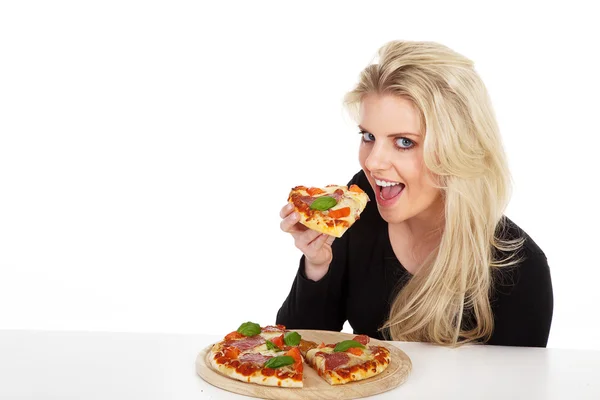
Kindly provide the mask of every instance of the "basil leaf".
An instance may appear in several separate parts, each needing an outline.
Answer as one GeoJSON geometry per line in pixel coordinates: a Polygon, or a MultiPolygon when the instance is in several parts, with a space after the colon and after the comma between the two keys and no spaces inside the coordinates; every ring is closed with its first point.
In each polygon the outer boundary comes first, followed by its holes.
{"type": "Polygon", "coordinates": [[[293,364],[295,363],[295,359],[293,357],[289,356],[279,356],[269,359],[264,365],[264,367],[270,368],[274,369],[293,364]]]}
{"type": "Polygon", "coordinates": [[[287,332],[284,336],[284,343],[288,346],[295,346],[299,345],[301,339],[301,335],[296,332],[287,332]]]}
{"type": "Polygon", "coordinates": [[[329,209],[333,207],[337,204],[337,201],[332,197],[326,196],[322,196],[315,199],[310,206],[310,209],[315,210],[324,211],[329,209]]]}
{"type": "Polygon", "coordinates": [[[261,328],[258,324],[251,322],[246,322],[241,324],[237,331],[238,332],[245,336],[249,337],[254,336],[260,333],[261,332],[261,328]]]}
{"type": "Polygon", "coordinates": [[[274,343],[269,340],[266,340],[266,345],[268,350],[282,351],[281,350],[281,349],[274,344],[274,343]]]}
{"type": "Polygon", "coordinates": [[[334,351],[335,352],[343,352],[349,349],[350,348],[365,348],[365,346],[358,342],[353,340],[345,340],[341,342],[340,342],[335,346],[334,351]]]}

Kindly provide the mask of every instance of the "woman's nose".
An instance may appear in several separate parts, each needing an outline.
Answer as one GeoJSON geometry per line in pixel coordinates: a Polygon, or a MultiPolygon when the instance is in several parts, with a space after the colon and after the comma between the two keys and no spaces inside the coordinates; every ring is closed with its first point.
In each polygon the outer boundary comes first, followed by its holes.
{"type": "Polygon", "coordinates": [[[388,149],[380,145],[375,144],[371,149],[371,150],[365,161],[365,166],[371,171],[379,170],[383,170],[389,168],[391,164],[390,159],[390,155],[388,149]]]}

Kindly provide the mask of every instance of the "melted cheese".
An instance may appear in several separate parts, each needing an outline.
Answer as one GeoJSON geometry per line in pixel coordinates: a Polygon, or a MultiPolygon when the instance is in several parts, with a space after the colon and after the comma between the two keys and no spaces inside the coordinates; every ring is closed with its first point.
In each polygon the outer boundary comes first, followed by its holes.
{"type": "Polygon", "coordinates": [[[266,340],[272,340],[282,335],[284,333],[282,332],[261,332],[260,335],[266,340]]]}
{"type": "MultiPolygon", "coordinates": [[[[323,194],[323,196],[334,193],[338,189],[343,189],[344,194],[338,203],[329,210],[337,210],[342,208],[349,207],[351,211],[350,215],[346,217],[338,218],[338,220],[344,220],[352,223],[356,218],[356,214],[360,214],[364,209],[369,199],[365,192],[360,193],[349,191],[346,187],[340,186],[331,186],[323,188],[328,194],[323,194]]],[[[323,213],[327,215],[327,212],[323,213]]]]}
{"type": "MultiPolygon", "coordinates": [[[[271,357],[281,356],[285,355],[286,351],[269,350],[266,343],[263,344],[252,349],[250,352],[254,353],[258,353],[265,356],[273,356],[271,357]]],[[[272,340],[276,338],[281,336],[284,332],[261,332],[260,335],[266,340],[272,340]]],[[[290,364],[292,365],[284,366],[277,369],[279,370],[293,372],[295,373],[294,364],[290,364]]]]}

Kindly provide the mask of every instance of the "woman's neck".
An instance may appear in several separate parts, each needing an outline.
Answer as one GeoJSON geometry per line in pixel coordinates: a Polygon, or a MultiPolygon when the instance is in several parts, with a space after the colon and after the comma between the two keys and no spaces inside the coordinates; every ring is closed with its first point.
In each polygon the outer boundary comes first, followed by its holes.
{"type": "Polygon", "coordinates": [[[403,266],[413,275],[418,272],[423,263],[440,244],[444,226],[444,222],[443,213],[432,216],[417,216],[402,222],[388,225],[388,231],[391,244],[396,256],[403,266]]]}

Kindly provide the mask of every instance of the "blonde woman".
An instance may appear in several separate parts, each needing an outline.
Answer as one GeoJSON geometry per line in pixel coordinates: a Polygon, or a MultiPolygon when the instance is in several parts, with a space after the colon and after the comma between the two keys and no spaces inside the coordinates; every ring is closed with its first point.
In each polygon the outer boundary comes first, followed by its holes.
{"type": "Polygon", "coordinates": [[[291,291],[278,312],[276,322],[291,328],[319,329],[340,331],[347,320],[356,333],[378,338],[406,341],[418,341],[454,346],[469,342],[501,345],[546,347],[553,313],[553,293],[549,267],[544,253],[529,236],[504,214],[510,195],[510,176],[497,125],[486,89],[469,59],[440,44],[428,42],[392,41],[380,48],[378,61],[362,71],[358,84],[345,98],[345,103],[358,122],[360,171],[349,181],[365,190],[371,199],[359,220],[339,239],[317,233],[298,223],[298,216],[287,204],[281,211],[281,229],[293,236],[296,246],[303,254],[291,291]]]}

